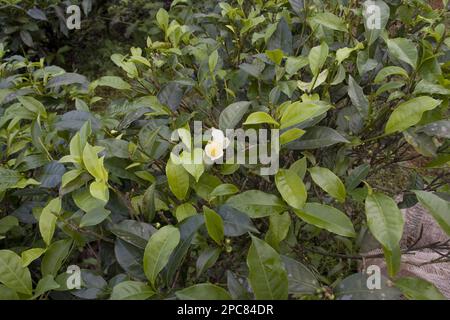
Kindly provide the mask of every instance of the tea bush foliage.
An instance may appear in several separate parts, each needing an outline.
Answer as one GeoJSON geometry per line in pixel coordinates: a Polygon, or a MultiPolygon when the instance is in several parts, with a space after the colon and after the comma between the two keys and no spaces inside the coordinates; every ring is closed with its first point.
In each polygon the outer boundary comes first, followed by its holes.
{"type": "MultiPolygon", "coordinates": [[[[89,30],[66,31],[57,10],[65,3],[45,0],[36,8],[33,1],[0,1],[1,40],[0,61],[0,299],[158,299],[398,299],[403,295],[411,299],[442,299],[442,293],[423,279],[398,276],[402,254],[407,252],[400,246],[405,220],[400,210],[421,203],[450,236],[450,126],[448,102],[450,96],[448,10],[431,8],[426,1],[375,0],[369,2],[333,0],[173,1],[166,11],[161,4],[146,17],[129,18],[145,36],[141,45],[111,55],[114,69],[90,79],[81,74],[53,65],[44,48],[56,37],[88,35],[89,30]],[[263,128],[280,129],[279,171],[274,175],[260,175],[261,164],[178,164],[170,154],[176,144],[171,135],[177,131],[186,145],[190,145],[194,121],[201,121],[205,129],[263,128]],[[365,285],[368,275],[357,272],[364,251],[377,246],[383,249],[388,271],[382,279],[382,290],[371,290],[365,285]],[[70,277],[76,273],[76,265],[81,269],[81,288],[70,288],[70,277]],[[374,28],[369,5],[379,9],[379,28],[374,28]],[[45,39],[49,29],[57,35],[45,39]],[[401,193],[404,199],[399,203],[395,197],[401,193]],[[394,168],[401,168],[401,175],[394,174],[394,168]]],[[[102,9],[97,2],[81,1],[85,12],[102,9]]]]}

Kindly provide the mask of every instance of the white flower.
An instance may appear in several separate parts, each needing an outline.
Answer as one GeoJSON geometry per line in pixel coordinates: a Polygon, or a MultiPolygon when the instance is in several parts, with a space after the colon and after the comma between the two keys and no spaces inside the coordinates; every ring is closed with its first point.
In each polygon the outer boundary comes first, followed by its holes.
{"type": "Polygon", "coordinates": [[[205,154],[213,161],[214,161],[223,157],[224,152],[223,151],[223,146],[222,144],[217,142],[213,140],[209,142],[208,143],[205,148],[205,154]]]}
{"type": "Polygon", "coordinates": [[[211,131],[212,141],[217,142],[217,143],[222,145],[224,150],[225,149],[228,147],[228,146],[230,142],[228,138],[224,135],[223,131],[218,129],[212,128],[211,131]]]}

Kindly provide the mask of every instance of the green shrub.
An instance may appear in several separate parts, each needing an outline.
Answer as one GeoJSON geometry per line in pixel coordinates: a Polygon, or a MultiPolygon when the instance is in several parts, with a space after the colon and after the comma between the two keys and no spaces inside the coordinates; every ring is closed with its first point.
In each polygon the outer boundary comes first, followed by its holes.
{"type": "Polygon", "coordinates": [[[92,82],[80,74],[25,57],[8,54],[8,47],[0,46],[0,247],[0,298],[19,299],[74,296],[87,299],[207,298],[224,299],[270,299],[399,298],[402,291],[408,298],[443,298],[434,286],[420,279],[397,277],[401,255],[417,248],[400,249],[404,219],[398,207],[408,208],[419,202],[426,207],[446,233],[450,235],[449,204],[450,126],[448,104],[450,90],[448,60],[450,43],[445,22],[447,10],[433,10],[423,1],[374,1],[381,13],[380,30],[370,28],[371,17],[359,1],[311,1],[289,0],[220,2],[174,1],[169,12],[160,8],[154,20],[146,21],[151,31],[144,48],[133,47],[127,54],[114,54],[111,58],[121,76],[104,76],[92,82]],[[274,175],[261,175],[261,164],[179,164],[171,153],[177,142],[171,139],[174,132],[189,146],[194,121],[201,121],[205,129],[260,128],[281,129],[280,170],[274,175]],[[362,251],[373,239],[383,248],[389,275],[382,278],[383,290],[370,290],[365,286],[367,275],[356,272],[362,251]],[[68,289],[68,266],[80,266],[83,284],[80,289],[68,289]],[[400,191],[405,197],[399,205],[393,199],[400,191]]]}

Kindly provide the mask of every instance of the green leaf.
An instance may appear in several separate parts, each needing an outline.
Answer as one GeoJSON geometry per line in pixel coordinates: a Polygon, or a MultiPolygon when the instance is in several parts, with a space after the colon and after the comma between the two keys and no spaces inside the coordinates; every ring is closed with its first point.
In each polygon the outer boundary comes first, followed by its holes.
{"type": "Polygon", "coordinates": [[[252,243],[248,252],[247,259],[247,263],[249,270],[248,280],[257,300],[284,300],[288,298],[288,282],[287,273],[283,266],[282,260],[277,252],[265,242],[253,236],[252,237],[252,243]]]}
{"type": "Polygon", "coordinates": [[[179,200],[183,200],[186,196],[189,189],[189,175],[187,171],[183,167],[181,164],[174,164],[171,159],[168,159],[166,167],[166,173],[169,187],[172,192],[179,200]]]}
{"type": "Polygon", "coordinates": [[[384,247],[390,251],[396,250],[403,234],[404,219],[394,200],[387,196],[381,193],[374,193],[368,195],[365,202],[365,207],[368,226],[372,234],[384,247]]]}
{"type": "Polygon", "coordinates": [[[121,78],[116,76],[104,76],[97,80],[97,86],[105,86],[120,90],[130,90],[131,86],[121,78]]]}
{"type": "Polygon", "coordinates": [[[203,208],[205,218],[205,222],[208,233],[213,240],[220,246],[222,244],[224,237],[224,228],[223,221],[220,215],[218,214],[214,211],[205,206],[203,208]]]}
{"type": "Polygon", "coordinates": [[[351,173],[348,177],[345,184],[346,188],[349,192],[353,190],[358,187],[365,178],[367,177],[370,170],[370,165],[368,164],[363,164],[353,169],[351,173]]]}
{"type": "Polygon", "coordinates": [[[108,218],[108,217],[111,213],[112,212],[102,207],[98,207],[96,208],[88,211],[82,218],[80,222],[80,227],[84,227],[95,226],[101,223],[108,218]]]}
{"type": "Polygon", "coordinates": [[[393,279],[400,270],[401,266],[401,250],[400,245],[396,245],[398,246],[392,250],[389,250],[385,248],[383,248],[384,255],[386,263],[388,274],[393,279]]]}
{"type": "Polygon", "coordinates": [[[275,31],[270,37],[268,41],[267,46],[268,50],[273,50],[280,49],[288,56],[293,54],[293,37],[290,29],[286,19],[282,16],[278,23],[275,31]]]}
{"type": "Polygon", "coordinates": [[[428,210],[428,211],[438,223],[443,230],[450,236],[450,203],[430,192],[420,191],[414,191],[418,199],[422,206],[428,210]]]}
{"type": "Polygon", "coordinates": [[[201,284],[197,284],[187,288],[180,290],[175,293],[179,300],[231,300],[231,296],[227,291],[222,288],[212,284],[208,283],[201,284]]]}
{"type": "Polygon", "coordinates": [[[233,208],[237,210],[247,214],[250,218],[260,218],[268,216],[275,213],[279,213],[285,210],[286,208],[282,201],[275,195],[266,193],[258,190],[250,190],[234,196],[233,196],[228,199],[226,203],[233,208]]]}
{"type": "Polygon", "coordinates": [[[197,210],[189,203],[185,203],[178,206],[175,212],[175,215],[178,221],[179,222],[180,222],[189,217],[197,214],[197,210]]]}
{"type": "Polygon", "coordinates": [[[363,90],[350,74],[349,79],[349,84],[348,93],[353,105],[358,111],[361,116],[361,117],[365,118],[368,116],[369,108],[369,102],[367,98],[364,94],[363,90]]]}
{"type": "Polygon", "coordinates": [[[213,248],[208,247],[200,253],[196,263],[196,271],[197,269],[196,275],[198,279],[204,272],[205,271],[214,265],[218,259],[221,253],[221,249],[217,247],[213,248]]]}
{"type": "Polygon", "coordinates": [[[32,293],[32,282],[30,272],[28,268],[22,266],[22,261],[20,257],[15,253],[9,250],[0,250],[0,282],[4,284],[7,287],[17,292],[29,295],[33,294],[32,293]]]}
{"type": "Polygon", "coordinates": [[[265,123],[270,124],[272,124],[276,126],[279,126],[278,122],[273,119],[270,115],[265,112],[255,112],[251,114],[250,114],[247,119],[243,124],[244,125],[252,125],[265,123]]]}
{"type": "Polygon", "coordinates": [[[398,105],[391,115],[386,125],[385,130],[385,134],[391,134],[395,132],[401,132],[407,129],[412,126],[416,125],[421,119],[424,112],[434,109],[440,105],[442,101],[440,100],[436,100],[430,97],[424,96],[414,98],[398,105]]]}
{"type": "Polygon", "coordinates": [[[218,62],[219,56],[218,51],[216,50],[212,52],[212,53],[209,57],[208,62],[209,70],[212,74],[214,72],[218,62]]]}
{"type": "Polygon", "coordinates": [[[288,275],[289,289],[289,293],[294,294],[307,294],[314,295],[321,286],[320,286],[319,282],[313,272],[310,271],[306,266],[299,262],[293,259],[286,256],[282,256],[283,262],[288,275]]]}
{"type": "Polygon", "coordinates": [[[328,57],[329,52],[329,48],[326,42],[322,42],[322,44],[311,49],[309,54],[308,57],[311,70],[314,76],[317,76],[320,72],[326,61],[328,57]]]}
{"type": "Polygon", "coordinates": [[[39,258],[42,254],[46,252],[46,249],[42,248],[33,248],[23,251],[21,254],[22,263],[23,267],[26,267],[35,260],[39,258]]]}
{"type": "Polygon", "coordinates": [[[387,42],[388,49],[391,55],[395,58],[402,61],[407,63],[416,69],[417,65],[418,57],[418,51],[416,46],[413,41],[408,39],[402,38],[397,38],[393,39],[388,39],[387,42]]]}
{"type": "Polygon", "coordinates": [[[55,199],[51,200],[43,210],[39,218],[39,229],[43,239],[47,246],[50,245],[55,230],[57,218],[61,210],[61,201],[60,197],[55,199]]]}
{"type": "Polygon", "coordinates": [[[280,129],[284,129],[292,126],[297,125],[311,119],[319,116],[323,114],[329,110],[332,106],[330,104],[320,101],[312,101],[310,102],[297,102],[289,105],[284,111],[280,121],[281,124],[280,129]]]}
{"type": "Polygon", "coordinates": [[[276,186],[282,197],[291,207],[298,209],[302,209],[307,199],[307,193],[306,188],[303,182],[299,176],[295,172],[291,170],[280,169],[275,177],[275,182],[276,186]]]}
{"type": "Polygon", "coordinates": [[[239,192],[239,188],[232,184],[222,184],[218,186],[210,193],[210,195],[209,196],[211,200],[217,197],[224,196],[232,195],[237,193],[239,192]]]}
{"type": "Polygon", "coordinates": [[[319,228],[321,228],[333,233],[346,237],[355,237],[356,235],[353,225],[351,221],[344,213],[337,209],[333,207],[317,203],[307,203],[302,210],[295,209],[294,211],[302,220],[319,228]]]}
{"type": "Polygon", "coordinates": [[[40,296],[49,291],[54,290],[60,288],[60,285],[57,283],[52,275],[47,275],[42,278],[39,281],[36,287],[35,292],[33,298],[36,298],[40,296]]]}
{"type": "Polygon", "coordinates": [[[24,107],[37,115],[39,115],[44,118],[48,117],[47,116],[46,110],[44,105],[39,101],[32,97],[28,96],[18,96],[17,98],[24,107]]]}
{"type": "Polygon", "coordinates": [[[5,234],[14,227],[19,226],[19,222],[17,218],[9,215],[1,219],[0,220],[0,235],[5,234]]]}
{"type": "Polygon", "coordinates": [[[378,84],[379,83],[383,82],[386,78],[395,75],[399,75],[405,78],[405,79],[409,79],[409,76],[405,69],[401,67],[395,66],[388,66],[380,70],[374,80],[374,83],[378,84]]]}
{"type": "Polygon", "coordinates": [[[145,300],[154,295],[154,291],[148,286],[145,283],[137,281],[125,281],[116,285],[113,289],[109,300],[145,300]]]}
{"type": "Polygon", "coordinates": [[[286,212],[282,214],[274,214],[269,217],[270,225],[265,237],[265,240],[269,245],[278,250],[279,243],[285,239],[288,233],[291,223],[291,219],[289,214],[290,213],[286,212]]]}
{"type": "Polygon", "coordinates": [[[221,113],[219,117],[219,128],[222,130],[230,129],[234,129],[248,110],[251,104],[250,102],[246,101],[241,101],[232,104],[226,107],[221,113]]]}
{"type": "Polygon", "coordinates": [[[347,29],[343,20],[339,17],[330,12],[322,12],[324,13],[319,13],[315,15],[312,19],[312,21],[325,27],[334,30],[338,31],[347,32],[347,29]]]}
{"type": "Polygon", "coordinates": [[[340,202],[345,202],[346,194],[346,190],[344,185],[339,177],[335,175],[332,171],[326,168],[316,167],[308,169],[314,182],[321,188],[329,194],[340,202]]]}
{"type": "Polygon", "coordinates": [[[73,240],[69,239],[62,240],[56,241],[49,246],[46,252],[43,257],[41,265],[41,271],[43,276],[50,275],[56,276],[64,261],[67,257],[69,253],[72,246],[72,241],[73,240]]]}
{"type": "Polygon", "coordinates": [[[154,234],[150,238],[145,249],[144,254],[143,263],[145,275],[152,285],[154,287],[158,275],[165,266],[169,260],[170,256],[180,241],[180,233],[178,229],[169,225],[163,227],[154,234]]]}
{"type": "Polygon", "coordinates": [[[407,298],[411,300],[447,300],[439,290],[432,284],[427,281],[420,278],[408,277],[404,277],[395,281],[395,286],[400,289],[407,298]]]}

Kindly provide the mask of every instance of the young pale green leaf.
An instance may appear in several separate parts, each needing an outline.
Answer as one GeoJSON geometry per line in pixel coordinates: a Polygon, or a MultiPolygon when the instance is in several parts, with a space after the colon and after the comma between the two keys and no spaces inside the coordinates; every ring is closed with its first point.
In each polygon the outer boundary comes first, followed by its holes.
{"type": "Polygon", "coordinates": [[[151,236],[148,242],[144,252],[143,262],[144,272],[147,278],[154,287],[158,275],[168,262],[170,257],[170,256],[180,241],[180,231],[175,227],[168,225],[163,227],[151,236]]]}
{"type": "Polygon", "coordinates": [[[260,218],[272,215],[270,214],[280,213],[286,209],[285,205],[283,203],[276,195],[270,194],[257,190],[250,190],[239,194],[235,195],[229,198],[226,203],[237,210],[247,214],[250,218],[260,218]]]}
{"type": "Polygon", "coordinates": [[[322,101],[313,101],[309,102],[296,102],[288,106],[284,111],[282,117],[280,121],[281,124],[280,129],[284,129],[292,126],[300,124],[308,120],[319,116],[323,114],[329,110],[332,106],[329,104],[322,101]]]}
{"type": "Polygon", "coordinates": [[[447,300],[439,290],[431,283],[427,281],[420,278],[408,277],[404,277],[395,281],[395,286],[400,289],[407,298],[411,300],[447,300]]]}
{"type": "Polygon", "coordinates": [[[169,187],[172,192],[179,200],[183,200],[186,196],[189,189],[189,173],[185,170],[181,164],[174,164],[170,158],[167,162],[166,169],[166,173],[169,187]]]}
{"type": "Polygon", "coordinates": [[[303,135],[307,132],[303,130],[298,128],[291,128],[280,135],[280,144],[283,145],[296,140],[303,136],[303,135]]]}
{"type": "Polygon", "coordinates": [[[298,160],[291,165],[289,169],[293,171],[303,180],[305,176],[307,169],[307,159],[306,157],[302,157],[302,158],[298,160]]]}
{"type": "Polygon", "coordinates": [[[326,42],[324,42],[319,46],[315,46],[317,47],[312,48],[308,56],[310,68],[314,76],[317,76],[320,72],[326,61],[328,57],[329,52],[329,48],[326,42]]]}
{"type": "Polygon", "coordinates": [[[109,198],[109,192],[108,185],[103,181],[93,181],[90,185],[90,194],[95,198],[100,200],[105,204],[108,202],[109,198]]]}
{"type": "Polygon", "coordinates": [[[220,246],[222,244],[224,237],[224,226],[223,221],[220,215],[216,213],[216,212],[205,206],[203,208],[205,220],[205,222],[208,233],[213,240],[220,246]]]}
{"type": "Polygon", "coordinates": [[[312,19],[312,21],[321,25],[327,28],[338,31],[347,32],[347,29],[344,21],[339,17],[330,12],[322,12],[324,13],[319,13],[315,15],[312,19]]]}
{"type": "Polygon", "coordinates": [[[154,295],[154,291],[148,286],[145,283],[137,281],[125,281],[116,285],[113,289],[109,300],[145,300],[154,295]]]}
{"type": "Polygon", "coordinates": [[[403,216],[393,199],[381,193],[372,193],[367,196],[365,203],[365,207],[368,226],[372,234],[387,250],[392,251],[397,248],[403,234],[404,220],[403,216]]]}
{"type": "Polygon", "coordinates": [[[302,180],[294,171],[290,170],[280,169],[275,177],[275,182],[276,186],[282,197],[291,207],[298,209],[302,209],[307,199],[307,193],[306,188],[302,180]]]}
{"type": "Polygon", "coordinates": [[[434,109],[440,105],[442,101],[440,100],[436,100],[430,97],[425,96],[421,96],[407,101],[400,104],[392,113],[386,125],[385,130],[385,134],[391,134],[395,132],[401,132],[407,129],[412,126],[416,125],[421,119],[424,112],[434,109]]]}
{"type": "Polygon", "coordinates": [[[178,206],[175,212],[175,215],[178,221],[179,222],[183,221],[183,220],[188,218],[197,214],[197,210],[189,203],[185,203],[178,206]]]}
{"type": "Polygon", "coordinates": [[[169,25],[169,15],[167,11],[163,8],[160,8],[156,15],[156,19],[160,28],[163,30],[167,30],[169,25]]]}
{"type": "Polygon", "coordinates": [[[443,230],[450,236],[450,203],[430,192],[420,191],[414,191],[419,201],[428,211],[438,223],[443,230]]]}
{"type": "Polygon", "coordinates": [[[315,226],[329,231],[336,234],[346,237],[355,237],[356,235],[353,225],[351,221],[344,213],[337,209],[333,207],[317,203],[307,203],[302,210],[295,209],[294,211],[300,218],[306,222],[315,226]]]}
{"type": "Polygon", "coordinates": [[[175,294],[179,300],[231,300],[230,294],[224,289],[215,285],[208,283],[204,283],[202,284],[197,284],[187,288],[177,291],[175,294]]]}
{"type": "Polygon", "coordinates": [[[103,166],[103,161],[99,159],[97,155],[99,151],[99,149],[90,145],[88,142],[85,146],[83,152],[82,159],[83,157],[83,162],[87,170],[92,176],[98,180],[107,181],[107,176],[105,176],[105,170],[103,166]]]}
{"type": "Polygon", "coordinates": [[[276,50],[266,50],[265,54],[266,54],[269,59],[277,65],[280,65],[283,59],[284,55],[283,51],[279,49],[274,49],[276,50]]]}
{"type": "Polygon", "coordinates": [[[272,124],[276,126],[279,126],[278,122],[273,119],[268,113],[264,112],[255,112],[251,114],[250,114],[246,120],[243,124],[244,125],[252,125],[265,123],[270,124],[272,124]]]}
{"type": "Polygon", "coordinates": [[[271,246],[278,251],[279,243],[285,239],[289,231],[291,223],[291,219],[289,214],[290,213],[286,212],[282,214],[274,214],[269,217],[270,225],[265,237],[265,241],[271,246]]]}
{"type": "Polygon", "coordinates": [[[17,254],[12,251],[8,250],[0,250],[0,283],[2,283],[7,287],[17,292],[22,293],[28,295],[32,295],[32,284],[31,275],[29,269],[25,267],[23,267],[21,258],[17,254]]]}
{"type": "Polygon", "coordinates": [[[57,198],[50,201],[43,210],[39,218],[39,229],[42,237],[47,246],[50,245],[55,230],[57,218],[61,210],[61,198],[57,198]]]}
{"type": "Polygon", "coordinates": [[[42,248],[33,248],[23,251],[21,254],[22,263],[23,267],[27,267],[30,263],[37,259],[44,253],[45,253],[46,249],[42,248]]]}
{"type": "Polygon", "coordinates": [[[340,202],[345,202],[346,194],[346,190],[344,185],[339,177],[335,175],[332,171],[326,168],[319,167],[316,167],[308,169],[314,182],[321,188],[330,195],[336,199],[340,202]]]}
{"type": "Polygon", "coordinates": [[[391,55],[395,58],[402,61],[407,63],[415,69],[416,69],[418,60],[418,51],[416,46],[412,40],[403,38],[396,38],[394,39],[388,39],[387,42],[388,49],[391,55]]]}
{"type": "Polygon", "coordinates": [[[285,300],[288,296],[288,282],[287,273],[283,266],[283,264],[280,256],[272,247],[262,240],[252,236],[252,243],[248,252],[247,259],[247,263],[249,270],[248,280],[257,300],[285,300]]]}

